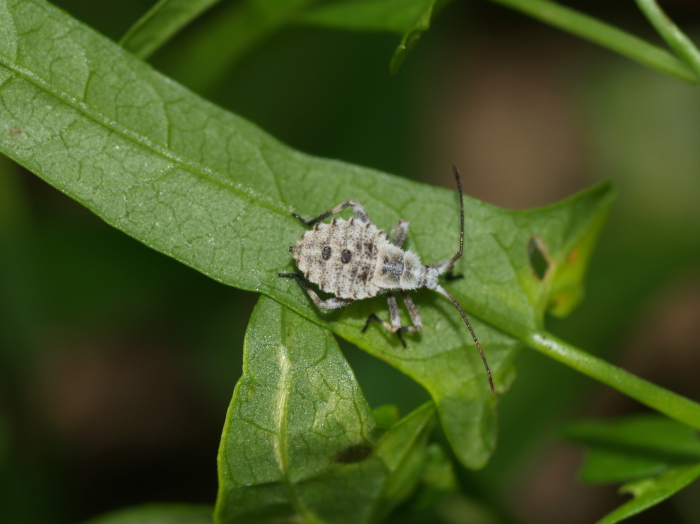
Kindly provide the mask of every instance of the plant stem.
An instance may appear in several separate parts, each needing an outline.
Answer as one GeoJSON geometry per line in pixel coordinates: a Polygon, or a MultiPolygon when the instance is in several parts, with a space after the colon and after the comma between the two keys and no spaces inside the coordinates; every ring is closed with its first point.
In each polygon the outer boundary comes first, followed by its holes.
{"type": "Polygon", "coordinates": [[[658,5],[655,0],[637,0],[637,5],[657,31],[668,44],[676,53],[696,73],[696,78],[700,78],[700,52],[690,39],[670,20],[658,5]]]}
{"type": "Polygon", "coordinates": [[[699,83],[698,76],[685,64],[669,53],[641,39],[591,17],[564,6],[545,0],[491,0],[491,1],[517,10],[543,22],[591,41],[654,69],[691,83],[699,83]]]}
{"type": "Polygon", "coordinates": [[[601,359],[587,353],[545,332],[531,333],[526,341],[531,347],[552,358],[619,391],[636,400],[674,419],[684,423],[696,429],[700,429],[700,404],[638,377],[601,359]]]}

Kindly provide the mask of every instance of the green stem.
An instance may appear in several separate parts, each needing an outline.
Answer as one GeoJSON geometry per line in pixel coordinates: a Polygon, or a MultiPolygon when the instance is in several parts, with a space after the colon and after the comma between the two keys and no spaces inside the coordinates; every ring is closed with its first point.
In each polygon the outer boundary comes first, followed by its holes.
{"type": "Polygon", "coordinates": [[[152,8],[135,23],[131,27],[121,39],[119,43],[126,49],[145,60],[170,40],[180,31],[205,11],[215,4],[220,0],[159,0],[152,8]]]}
{"type": "Polygon", "coordinates": [[[674,419],[684,423],[696,429],[700,429],[700,404],[656,385],[570,345],[546,332],[532,333],[526,341],[531,347],[552,358],[619,391],[636,400],[674,419]]]}
{"type": "Polygon", "coordinates": [[[698,76],[688,66],[666,51],[608,24],[564,6],[545,0],[491,0],[491,1],[517,10],[543,22],[591,41],[658,71],[675,76],[680,79],[692,83],[698,83],[698,76]]]}
{"type": "Polygon", "coordinates": [[[689,65],[696,74],[696,78],[700,78],[700,52],[690,39],[670,20],[658,5],[655,0],[637,0],[637,5],[657,31],[679,57],[689,65]]]}

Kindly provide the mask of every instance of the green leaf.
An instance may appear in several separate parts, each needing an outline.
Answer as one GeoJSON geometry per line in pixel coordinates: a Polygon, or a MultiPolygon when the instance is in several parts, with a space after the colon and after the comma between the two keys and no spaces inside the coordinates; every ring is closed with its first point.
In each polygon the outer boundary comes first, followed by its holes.
{"type": "MultiPolygon", "coordinates": [[[[483,467],[494,448],[496,435],[495,402],[489,393],[483,366],[462,321],[447,300],[426,291],[414,294],[425,327],[421,333],[408,335],[405,350],[394,336],[374,324],[362,335],[365,318],[374,311],[386,317],[386,303],[380,296],[334,312],[319,312],[295,281],[276,276],[295,269],[287,248],[306,230],[290,213],[312,217],[348,198],[360,199],[377,225],[389,228],[401,218],[413,220],[406,247],[422,255],[426,264],[446,259],[456,252],[459,232],[459,204],[455,192],[423,185],[344,163],[304,155],[281,144],[250,123],[207,102],[158,73],[126,51],[41,0],[0,1],[0,147],[2,151],[127,234],[225,284],[266,294],[312,321],[340,335],[413,377],[431,393],[451,445],[462,462],[471,467],[483,467]]],[[[514,376],[512,363],[523,341],[531,342],[541,328],[545,311],[563,303],[566,311],[580,294],[581,281],[594,239],[612,201],[612,190],[605,183],[552,206],[528,211],[506,211],[466,197],[466,252],[455,268],[465,278],[444,284],[469,313],[492,368],[498,390],[505,391],[514,376]],[[534,237],[550,264],[543,279],[531,267],[529,250],[534,237]]]]}
{"type": "Polygon", "coordinates": [[[409,514],[428,511],[435,508],[445,496],[460,491],[454,471],[453,465],[440,445],[432,442],[429,447],[423,473],[416,494],[409,502],[410,508],[409,514]]]}
{"type": "Polygon", "coordinates": [[[700,458],[700,440],[696,431],[684,424],[656,415],[641,415],[621,419],[581,421],[570,425],[564,431],[565,436],[572,441],[585,444],[589,449],[579,475],[583,481],[594,483],[618,483],[657,474],[666,470],[672,466],[697,462],[700,458]]]}
{"type": "Polygon", "coordinates": [[[199,506],[179,504],[153,504],[119,510],[87,521],[83,524],[210,524],[212,520],[212,508],[208,506],[199,506]]]}
{"type": "Polygon", "coordinates": [[[390,404],[385,404],[373,409],[373,416],[379,428],[388,429],[394,425],[400,419],[398,407],[390,404]]]}
{"type": "Polygon", "coordinates": [[[130,28],[120,42],[123,47],[141,58],[145,58],[149,56],[180,30],[206,10],[221,0],[160,0],[140,19],[130,28]]]}
{"type": "Polygon", "coordinates": [[[423,32],[429,29],[433,14],[441,7],[445,5],[447,1],[435,0],[344,0],[339,2],[325,3],[312,7],[307,11],[302,13],[295,19],[299,22],[340,29],[383,31],[399,33],[402,39],[391,60],[390,69],[392,73],[397,71],[407,54],[416,44],[423,32]]]}
{"type": "Polygon", "coordinates": [[[570,425],[564,431],[565,436],[570,440],[584,444],[589,448],[578,476],[582,481],[593,483],[615,483],[633,480],[621,487],[620,492],[633,494],[634,498],[601,519],[598,524],[613,524],[641,512],[671,496],[700,476],[700,439],[696,431],[684,424],[656,415],[641,415],[611,420],[594,420],[578,422],[570,425]]]}
{"type": "Polygon", "coordinates": [[[601,484],[617,484],[631,480],[657,475],[668,469],[668,462],[658,458],[602,449],[596,449],[588,452],[577,476],[582,482],[601,484]]]}
{"type": "Polygon", "coordinates": [[[371,411],[333,337],[327,330],[310,323],[278,303],[263,297],[256,307],[246,333],[243,376],[236,387],[225,425],[219,456],[219,494],[216,511],[216,523],[244,522],[260,518],[302,516],[307,523],[326,522],[361,523],[378,521],[411,492],[421,474],[426,451],[426,439],[435,416],[431,402],[396,423],[380,440],[371,411]]]}
{"type": "Polygon", "coordinates": [[[665,473],[656,478],[646,479],[627,484],[621,488],[620,492],[633,494],[634,498],[599,520],[597,524],[614,524],[639,513],[663,501],[679,491],[700,477],[700,464],[681,466],[669,470],[665,473]]]}
{"type": "Polygon", "coordinates": [[[384,464],[388,471],[385,483],[382,489],[381,498],[375,508],[376,520],[381,522],[399,502],[407,498],[415,488],[422,474],[428,457],[427,439],[433,426],[435,418],[435,407],[431,401],[418,408],[401,419],[384,434],[377,446],[376,455],[384,464]]]}

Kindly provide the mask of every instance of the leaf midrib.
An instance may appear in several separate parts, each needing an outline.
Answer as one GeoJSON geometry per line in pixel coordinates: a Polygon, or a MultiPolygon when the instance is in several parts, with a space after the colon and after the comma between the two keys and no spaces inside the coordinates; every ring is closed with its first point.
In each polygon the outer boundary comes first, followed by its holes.
{"type": "MultiPolygon", "coordinates": [[[[276,401],[277,406],[275,420],[277,430],[274,435],[274,451],[280,471],[282,483],[285,487],[291,503],[298,513],[310,524],[324,524],[306,506],[299,497],[293,481],[290,476],[289,464],[288,435],[287,426],[289,415],[289,394],[292,371],[285,341],[281,339],[279,353],[280,365],[278,386],[278,393],[276,401]]],[[[286,308],[282,306],[282,312],[281,320],[283,330],[286,330],[285,314],[286,308]]]]}

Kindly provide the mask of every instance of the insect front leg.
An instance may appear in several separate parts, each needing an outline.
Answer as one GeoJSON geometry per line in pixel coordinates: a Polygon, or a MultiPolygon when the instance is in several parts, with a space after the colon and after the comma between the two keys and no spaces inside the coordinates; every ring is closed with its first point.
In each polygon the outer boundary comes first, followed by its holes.
{"type": "Polygon", "coordinates": [[[312,288],[308,284],[302,275],[295,273],[279,273],[278,277],[296,278],[300,285],[307,293],[318,308],[326,310],[331,310],[341,308],[346,306],[353,302],[351,299],[345,299],[337,297],[333,297],[323,301],[312,288]]]}
{"type": "Polygon", "coordinates": [[[332,215],[339,213],[347,207],[352,207],[355,217],[362,222],[368,222],[370,221],[367,213],[363,206],[358,201],[350,199],[312,219],[306,220],[296,213],[292,213],[292,215],[306,225],[311,226],[319,222],[332,215]]]}

